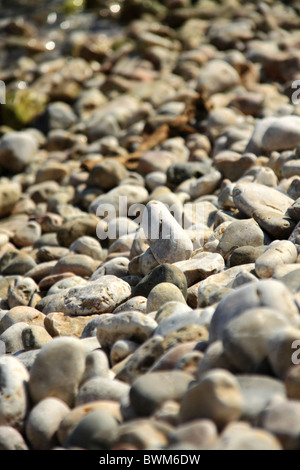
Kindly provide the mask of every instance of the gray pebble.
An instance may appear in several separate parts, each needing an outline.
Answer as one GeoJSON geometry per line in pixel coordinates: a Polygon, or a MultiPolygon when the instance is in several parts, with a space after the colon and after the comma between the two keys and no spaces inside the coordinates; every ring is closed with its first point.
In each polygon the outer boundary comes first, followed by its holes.
{"type": "Polygon", "coordinates": [[[84,383],[79,389],[76,399],[75,406],[77,406],[91,402],[101,400],[118,401],[120,402],[123,397],[128,395],[129,391],[129,385],[123,382],[116,379],[112,379],[104,377],[94,377],[84,382],[84,383]]]}

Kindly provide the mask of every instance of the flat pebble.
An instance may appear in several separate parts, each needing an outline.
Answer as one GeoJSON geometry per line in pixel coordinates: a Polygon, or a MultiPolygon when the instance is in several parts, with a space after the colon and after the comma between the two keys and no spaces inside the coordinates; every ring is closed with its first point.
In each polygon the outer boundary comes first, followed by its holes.
{"type": "Polygon", "coordinates": [[[96,401],[101,400],[117,401],[120,402],[124,397],[128,395],[130,389],[129,385],[123,382],[116,379],[111,379],[107,377],[94,377],[84,382],[84,383],[79,389],[76,399],[75,406],[77,406],[96,401]]]}

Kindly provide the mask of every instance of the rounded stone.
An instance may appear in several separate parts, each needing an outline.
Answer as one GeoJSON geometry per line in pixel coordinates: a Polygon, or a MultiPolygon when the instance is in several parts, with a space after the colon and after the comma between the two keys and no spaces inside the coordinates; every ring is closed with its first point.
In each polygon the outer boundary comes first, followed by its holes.
{"type": "Polygon", "coordinates": [[[90,277],[98,266],[100,261],[95,260],[91,257],[86,255],[80,254],[72,254],[64,257],[57,261],[50,274],[61,274],[67,272],[71,272],[78,276],[86,277],[90,277]]]}
{"type": "Polygon", "coordinates": [[[142,313],[146,313],[146,308],[147,300],[145,297],[141,296],[135,296],[137,297],[132,297],[132,298],[119,305],[116,309],[114,309],[113,313],[119,313],[123,311],[131,311],[129,310],[141,311],[142,313]]]}
{"type": "Polygon", "coordinates": [[[295,245],[290,241],[286,240],[275,240],[267,246],[266,250],[256,259],[255,264],[255,270],[257,274],[260,278],[268,278],[272,277],[274,271],[277,266],[284,264],[295,263],[297,259],[298,255],[297,249],[295,245]]]}
{"type": "Polygon", "coordinates": [[[23,345],[25,350],[39,349],[50,341],[52,340],[52,336],[48,333],[46,329],[41,326],[35,325],[31,325],[26,328],[22,330],[22,339],[23,345]]]}
{"type": "Polygon", "coordinates": [[[120,402],[124,397],[128,396],[129,390],[130,389],[129,385],[119,380],[115,379],[111,379],[107,377],[93,377],[83,383],[78,392],[76,399],[75,406],[77,406],[96,401],[101,400],[117,401],[120,402]]]}
{"type": "Polygon", "coordinates": [[[117,306],[129,298],[131,294],[131,289],[128,283],[112,275],[104,275],[98,279],[90,282],[85,286],[80,286],[72,288],[67,292],[64,303],[68,313],[72,315],[88,315],[112,312],[117,306]]]}
{"type": "Polygon", "coordinates": [[[228,257],[234,249],[243,246],[260,246],[265,244],[269,241],[266,235],[256,222],[252,219],[247,219],[233,222],[226,228],[220,240],[218,247],[218,252],[222,254],[223,257],[228,257]]]}
{"type": "Polygon", "coordinates": [[[74,401],[77,394],[79,385],[85,369],[85,361],[86,355],[84,347],[81,341],[77,338],[63,337],[53,338],[53,340],[42,347],[32,366],[30,371],[29,388],[30,395],[34,403],[36,403],[47,397],[55,397],[60,399],[70,406],[74,405],[74,401]]]}
{"type": "Polygon", "coordinates": [[[93,378],[98,377],[107,378],[109,375],[109,361],[107,356],[103,351],[99,349],[95,349],[90,352],[86,355],[86,361],[85,370],[81,382],[82,385],[87,381],[93,378]]]}
{"type": "Polygon", "coordinates": [[[132,296],[141,296],[148,297],[150,291],[158,284],[164,282],[168,282],[173,284],[179,288],[186,299],[187,292],[187,283],[186,278],[183,272],[177,267],[173,265],[168,263],[164,263],[156,267],[145,276],[133,289],[132,296]]]}
{"type": "Polygon", "coordinates": [[[123,256],[118,256],[110,260],[106,261],[98,267],[92,275],[89,280],[92,281],[99,279],[101,276],[110,275],[115,276],[119,278],[122,278],[128,275],[128,271],[129,259],[123,256]]]}
{"type": "Polygon", "coordinates": [[[148,296],[147,301],[147,305],[146,309],[147,313],[154,311],[156,311],[163,305],[167,302],[171,300],[181,302],[186,305],[185,299],[182,293],[178,287],[171,283],[164,282],[157,285],[153,287],[148,296]]]}
{"type": "Polygon", "coordinates": [[[101,245],[98,240],[90,236],[83,236],[81,237],[80,237],[72,243],[69,247],[70,250],[73,251],[78,254],[81,254],[89,256],[95,260],[102,260],[104,256],[101,245]]]}
{"type": "Polygon", "coordinates": [[[299,315],[298,310],[288,289],[284,284],[277,280],[269,279],[265,280],[261,280],[257,282],[249,283],[237,289],[230,293],[223,299],[218,304],[210,323],[210,343],[222,337],[222,333],[227,324],[233,319],[237,317],[244,311],[251,308],[265,307],[277,310],[289,321],[291,325],[299,326],[299,315]]]}
{"type": "Polygon", "coordinates": [[[298,359],[298,353],[297,349],[299,345],[300,329],[288,325],[278,331],[275,331],[273,335],[269,339],[267,346],[269,360],[274,374],[280,379],[284,380],[285,376],[294,363],[297,363],[298,359]]]}
{"type": "Polygon", "coordinates": [[[180,402],[188,388],[192,380],[192,375],[179,371],[159,371],[157,372],[150,372],[136,379],[131,386],[130,391],[130,404],[139,416],[149,416],[166,400],[171,399],[180,402]]]}
{"type": "Polygon", "coordinates": [[[225,352],[230,362],[239,370],[244,373],[270,373],[270,365],[268,359],[268,342],[273,335],[289,325],[288,319],[278,311],[274,309],[260,307],[243,311],[237,316],[224,326],[221,337],[224,347],[225,352]]]}
{"type": "Polygon", "coordinates": [[[230,255],[228,261],[229,265],[231,268],[237,266],[245,264],[254,264],[258,257],[265,251],[266,247],[265,245],[255,247],[251,246],[242,246],[234,249],[230,255]]]}
{"type": "Polygon", "coordinates": [[[34,280],[28,277],[24,277],[17,280],[13,286],[11,284],[8,290],[8,299],[7,297],[9,308],[11,309],[15,307],[25,305],[23,306],[28,306],[33,301],[33,297],[36,293],[38,291],[38,287],[34,280]]]}
{"type": "Polygon", "coordinates": [[[118,423],[115,418],[105,411],[103,410],[96,410],[89,413],[81,419],[68,437],[64,444],[66,448],[78,447],[89,450],[103,450],[110,449],[117,439],[118,423]]]}
{"type": "Polygon", "coordinates": [[[22,434],[13,427],[8,425],[1,425],[0,428],[0,450],[28,450],[28,446],[23,437],[22,434]]]}
{"type": "Polygon", "coordinates": [[[152,200],[146,206],[142,220],[142,226],[148,241],[151,251],[157,262],[161,264],[166,263],[172,263],[190,258],[193,251],[193,246],[190,239],[182,227],[164,204],[158,201],[152,200]]]}
{"type": "Polygon", "coordinates": [[[113,345],[110,351],[110,361],[112,365],[113,366],[121,361],[133,353],[139,346],[139,344],[133,341],[124,339],[122,340],[117,340],[113,345]]]}
{"type": "Polygon", "coordinates": [[[19,322],[12,325],[8,328],[0,335],[0,339],[5,345],[6,353],[14,353],[23,349],[24,348],[22,336],[23,330],[28,327],[27,323],[23,322],[19,322]]]}
{"type": "Polygon", "coordinates": [[[38,149],[38,144],[36,139],[28,132],[12,132],[5,135],[1,138],[0,145],[0,163],[1,167],[5,169],[14,173],[18,173],[22,172],[31,161],[38,149]]]}
{"type": "Polygon", "coordinates": [[[170,433],[169,438],[169,443],[182,445],[183,443],[192,444],[198,448],[206,450],[211,448],[217,442],[218,432],[216,426],[211,420],[205,419],[197,419],[192,422],[187,422],[189,423],[179,425],[170,433]]]}
{"type": "Polygon", "coordinates": [[[111,158],[107,158],[94,166],[90,172],[87,184],[91,186],[98,186],[102,189],[109,190],[117,186],[128,176],[128,172],[125,166],[117,160],[111,158]]]}
{"type": "Polygon", "coordinates": [[[27,390],[27,386],[29,378],[29,373],[23,364],[16,358],[12,356],[4,356],[0,356],[0,373],[1,377],[0,392],[0,425],[12,426],[20,432],[23,428],[25,419],[29,409],[29,400],[27,390]]]}
{"type": "Polygon", "coordinates": [[[32,324],[36,325],[43,326],[44,324],[45,315],[41,312],[33,307],[25,306],[16,306],[7,311],[0,321],[0,331],[4,331],[11,326],[16,323],[20,322],[24,322],[28,324],[32,324]]]}
{"type": "Polygon", "coordinates": [[[34,259],[28,254],[22,252],[14,251],[8,251],[1,257],[0,262],[0,273],[5,276],[10,275],[24,275],[30,270],[36,266],[34,259]]]}
{"type": "Polygon", "coordinates": [[[154,319],[149,316],[137,311],[131,311],[127,312],[123,312],[115,314],[108,318],[99,321],[97,329],[97,338],[102,348],[110,348],[117,340],[124,339],[128,339],[140,343],[144,342],[153,332],[157,326],[157,324],[154,319]]]}
{"type": "Polygon", "coordinates": [[[180,412],[180,422],[190,421],[194,419],[211,419],[220,430],[228,424],[239,419],[242,413],[243,405],[243,397],[238,383],[235,377],[228,371],[221,369],[215,369],[204,374],[199,381],[188,389],[183,397],[180,412]]]}
{"type": "Polygon", "coordinates": [[[235,451],[233,450],[240,451],[244,450],[248,451],[252,450],[253,451],[272,451],[283,450],[279,440],[271,433],[261,429],[253,428],[248,427],[245,423],[234,423],[229,425],[221,435],[218,441],[212,449],[213,451],[224,450],[235,451]]]}
{"type": "Polygon", "coordinates": [[[25,429],[26,437],[34,450],[51,450],[54,446],[58,444],[56,433],[63,418],[69,413],[70,409],[64,402],[59,399],[54,397],[45,398],[32,408],[29,415],[26,420],[26,425],[25,429]]]}
{"type": "Polygon", "coordinates": [[[96,229],[100,219],[91,213],[90,215],[86,216],[83,215],[79,217],[73,218],[71,220],[67,220],[57,232],[57,238],[59,245],[64,247],[68,247],[75,241],[79,238],[83,236],[96,236],[96,229]]]}

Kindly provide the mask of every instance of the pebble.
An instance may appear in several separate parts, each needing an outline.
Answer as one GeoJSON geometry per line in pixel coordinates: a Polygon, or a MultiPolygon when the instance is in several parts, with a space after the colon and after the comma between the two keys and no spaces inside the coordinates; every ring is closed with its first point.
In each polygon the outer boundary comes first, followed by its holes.
{"type": "Polygon", "coordinates": [[[38,310],[32,307],[26,306],[17,306],[8,310],[0,320],[0,331],[3,332],[11,326],[19,322],[24,322],[30,325],[31,324],[36,325],[43,326],[44,324],[45,315],[38,310]]]}
{"type": "Polygon", "coordinates": [[[81,254],[74,254],[72,255],[68,255],[64,257],[57,261],[55,265],[51,271],[51,274],[61,274],[67,272],[71,272],[78,276],[86,277],[90,277],[98,266],[100,261],[95,260],[90,256],[85,255],[81,254]]]}
{"type": "Polygon", "coordinates": [[[63,418],[69,413],[70,409],[63,401],[55,397],[49,397],[42,400],[32,408],[29,415],[26,420],[25,433],[31,447],[35,450],[51,450],[54,446],[58,444],[56,433],[63,418]]]}
{"type": "Polygon", "coordinates": [[[173,370],[175,367],[179,359],[188,353],[193,352],[197,344],[198,343],[194,341],[184,342],[185,343],[178,344],[168,349],[153,365],[150,369],[150,372],[160,371],[167,370],[173,370]]]}
{"type": "Polygon", "coordinates": [[[96,233],[96,229],[100,219],[92,214],[88,216],[83,215],[71,219],[64,222],[57,232],[57,238],[59,245],[64,247],[68,247],[81,236],[89,236],[93,237],[96,233]]]}
{"type": "Polygon", "coordinates": [[[190,260],[180,261],[172,264],[182,270],[186,278],[187,282],[187,286],[189,287],[206,278],[223,270],[225,266],[223,257],[217,253],[202,252],[192,257],[190,260]]]}
{"type": "Polygon", "coordinates": [[[98,315],[80,316],[71,316],[65,313],[58,311],[48,313],[45,317],[44,322],[44,326],[47,331],[52,337],[57,336],[72,336],[80,338],[84,330],[89,323],[94,319],[98,318],[98,315]]]}
{"type": "Polygon", "coordinates": [[[276,401],[274,400],[261,414],[259,423],[262,428],[276,437],[282,446],[283,450],[299,450],[299,445],[298,437],[299,435],[299,417],[300,409],[299,402],[295,400],[284,400],[276,401]]]}
{"type": "Polygon", "coordinates": [[[168,442],[164,427],[162,430],[162,424],[156,423],[153,420],[142,418],[136,420],[132,420],[127,423],[124,423],[119,427],[117,445],[133,445],[137,450],[156,449],[164,449],[168,442]]]}
{"type": "Polygon", "coordinates": [[[52,336],[47,332],[45,328],[37,325],[32,325],[22,330],[22,340],[25,351],[35,349],[39,349],[50,341],[52,340],[52,336]]]}
{"type": "Polygon", "coordinates": [[[261,278],[271,278],[275,268],[279,265],[291,263],[295,263],[297,259],[298,253],[295,245],[291,242],[287,240],[275,240],[267,246],[266,250],[256,259],[255,264],[255,271],[257,275],[261,278]]]}
{"type": "Polygon", "coordinates": [[[64,444],[66,448],[82,448],[88,450],[101,450],[110,449],[117,439],[118,433],[118,423],[114,417],[104,410],[98,410],[92,411],[80,419],[76,426],[66,440],[64,444]]]}
{"type": "Polygon", "coordinates": [[[86,255],[91,257],[95,260],[100,260],[100,262],[103,258],[103,253],[102,248],[99,242],[99,241],[92,237],[88,236],[82,236],[84,237],[80,237],[69,246],[69,250],[74,252],[78,254],[86,255]]]}
{"type": "Polygon", "coordinates": [[[232,423],[222,432],[218,441],[211,449],[215,451],[220,450],[238,451],[245,450],[247,451],[252,450],[256,451],[263,450],[275,451],[282,450],[282,447],[279,440],[272,434],[264,430],[256,428],[251,428],[245,425],[245,423],[232,423]]]}
{"type": "Polygon", "coordinates": [[[139,344],[133,341],[126,339],[122,339],[115,341],[112,347],[111,348],[109,358],[112,365],[113,366],[120,362],[133,353],[134,353],[139,346],[139,344]]]}
{"type": "Polygon", "coordinates": [[[1,425],[0,428],[0,450],[28,450],[28,447],[21,433],[17,431],[14,427],[7,425],[1,425]]]}
{"type": "Polygon", "coordinates": [[[280,331],[289,325],[288,319],[278,310],[266,308],[253,308],[240,312],[238,316],[230,321],[224,328],[222,334],[222,339],[225,352],[230,362],[240,371],[246,373],[270,373],[270,365],[268,359],[268,342],[280,331]]]}
{"type": "Polygon", "coordinates": [[[18,431],[22,431],[29,408],[29,399],[27,389],[29,374],[25,367],[15,357],[2,355],[0,358],[1,384],[0,407],[0,425],[11,426],[18,431]]]}
{"type": "Polygon", "coordinates": [[[76,276],[75,273],[73,276],[58,280],[48,289],[47,294],[47,295],[58,294],[63,292],[67,292],[69,289],[74,287],[87,285],[88,281],[80,276],[76,276]]]}
{"type": "Polygon", "coordinates": [[[140,296],[148,297],[149,293],[153,288],[155,286],[163,282],[171,283],[178,287],[181,291],[184,297],[186,298],[187,292],[187,283],[186,278],[182,271],[177,267],[172,264],[168,263],[164,263],[159,265],[152,270],[133,288],[132,295],[133,297],[140,296]]]}
{"type": "Polygon", "coordinates": [[[28,384],[30,396],[34,403],[38,403],[45,398],[52,397],[59,398],[69,406],[73,406],[78,390],[79,385],[85,368],[85,351],[83,345],[78,338],[66,337],[57,337],[42,347],[31,368],[29,380],[28,384]],[[57,366],[53,369],[53,364],[57,366]]]}
{"type": "Polygon", "coordinates": [[[128,299],[132,293],[128,283],[112,275],[105,275],[94,281],[89,282],[87,285],[72,288],[66,293],[64,304],[68,313],[72,315],[88,315],[112,312],[118,305],[128,299]]]}
{"type": "Polygon", "coordinates": [[[0,166],[4,169],[9,171],[13,173],[19,173],[23,171],[30,163],[32,159],[38,150],[38,143],[36,139],[28,132],[12,132],[3,136],[0,141],[0,166]]]}
{"type": "Polygon", "coordinates": [[[273,373],[279,378],[284,379],[286,374],[293,365],[295,358],[297,363],[297,350],[294,352],[293,350],[298,343],[297,343],[299,336],[299,328],[295,328],[288,325],[273,334],[269,339],[267,346],[268,358],[270,362],[272,369],[273,373]]]}
{"type": "Polygon", "coordinates": [[[125,166],[118,161],[112,158],[107,158],[94,166],[91,171],[87,183],[90,186],[97,186],[104,190],[109,190],[115,187],[120,183],[128,176],[128,172],[125,166]]]}
{"type": "Polygon", "coordinates": [[[7,297],[9,308],[11,309],[15,307],[22,306],[22,305],[27,306],[31,305],[34,301],[34,297],[38,290],[38,287],[34,280],[28,277],[24,277],[15,281],[14,285],[10,285],[8,289],[8,299],[7,297]]]}
{"type": "Polygon", "coordinates": [[[85,370],[81,382],[83,384],[90,379],[97,377],[109,377],[109,361],[107,355],[100,349],[95,349],[86,354],[86,361],[85,370]]]}
{"type": "Polygon", "coordinates": [[[161,264],[166,263],[176,263],[174,262],[190,258],[193,251],[192,243],[190,239],[183,229],[163,203],[154,200],[147,204],[145,210],[146,215],[143,213],[142,227],[146,235],[151,251],[157,262],[161,264]]]}
{"type": "Polygon", "coordinates": [[[94,377],[86,381],[79,389],[76,399],[75,406],[82,405],[91,402],[102,400],[116,401],[120,402],[123,398],[127,396],[129,392],[129,385],[123,382],[116,379],[111,379],[107,377],[94,377]]]}
{"type": "Polygon", "coordinates": [[[228,424],[233,421],[237,421],[241,417],[243,406],[243,397],[237,380],[231,372],[221,369],[215,369],[202,375],[201,379],[187,390],[182,399],[180,411],[180,422],[183,423],[196,419],[211,419],[219,429],[223,429],[228,424]]]}
{"type": "Polygon", "coordinates": [[[211,320],[210,327],[210,341],[212,342],[222,337],[222,331],[231,320],[239,316],[243,312],[251,308],[265,307],[277,310],[289,321],[291,325],[298,326],[299,322],[298,311],[290,293],[286,287],[279,281],[271,279],[266,279],[258,282],[247,284],[234,291],[220,301],[211,320]]]}
{"type": "Polygon", "coordinates": [[[99,321],[97,329],[97,338],[102,348],[109,348],[118,340],[123,339],[127,339],[142,343],[153,333],[157,325],[154,319],[149,316],[138,311],[128,311],[112,315],[112,316],[99,321]]]}
{"type": "Polygon", "coordinates": [[[124,278],[128,273],[129,259],[123,256],[118,256],[101,264],[94,272],[89,279],[91,281],[98,280],[101,276],[110,275],[115,276],[120,278],[124,278]]]}
{"type": "Polygon", "coordinates": [[[222,60],[216,59],[212,59],[204,66],[198,78],[196,87],[197,91],[201,93],[207,98],[214,94],[219,93],[225,92],[232,89],[240,84],[240,79],[239,75],[235,69],[228,63],[222,60]]]}
{"type": "Polygon", "coordinates": [[[59,428],[57,432],[57,436],[60,444],[63,445],[66,441],[82,418],[88,415],[88,414],[97,410],[105,411],[115,418],[117,421],[121,422],[122,420],[120,409],[120,404],[117,402],[102,400],[83,405],[77,406],[71,409],[69,413],[63,418],[60,424],[59,428]]]}
{"type": "Polygon", "coordinates": [[[7,353],[14,353],[18,351],[23,350],[24,346],[23,340],[22,337],[23,330],[27,328],[28,327],[27,323],[23,322],[18,322],[9,327],[0,335],[0,339],[5,345],[5,349],[7,353]]]}
{"type": "Polygon", "coordinates": [[[238,209],[244,213],[249,217],[253,217],[254,211],[259,210],[274,209],[284,214],[292,204],[294,200],[274,188],[267,187],[263,185],[255,183],[237,183],[233,190],[233,200],[236,207],[238,209]]]}
{"type": "Polygon", "coordinates": [[[22,252],[14,251],[8,251],[4,253],[0,260],[0,270],[1,274],[5,276],[10,275],[25,275],[29,271],[36,266],[34,259],[28,254],[22,252]]]}
{"type": "Polygon", "coordinates": [[[170,433],[169,440],[169,444],[178,444],[182,445],[182,443],[193,444],[199,449],[209,449],[213,447],[217,440],[218,432],[214,422],[208,419],[195,419],[194,422],[188,422],[188,423],[179,425],[174,431],[170,433]]]}
{"type": "Polygon", "coordinates": [[[37,222],[33,221],[29,221],[25,226],[15,232],[13,239],[14,244],[18,247],[20,247],[33,246],[36,240],[38,240],[41,235],[42,229],[41,231],[41,227],[37,222]]]}
{"type": "Polygon", "coordinates": [[[147,301],[146,297],[140,296],[135,296],[137,297],[132,297],[132,298],[119,305],[119,306],[114,309],[113,313],[119,313],[123,311],[129,311],[133,310],[143,312],[141,313],[146,313],[146,307],[147,301]]]}
{"type": "Polygon", "coordinates": [[[182,293],[178,287],[171,283],[165,282],[166,283],[161,283],[153,287],[148,296],[147,300],[146,311],[147,313],[151,312],[156,311],[167,302],[172,300],[186,304],[185,298],[182,293]]]}

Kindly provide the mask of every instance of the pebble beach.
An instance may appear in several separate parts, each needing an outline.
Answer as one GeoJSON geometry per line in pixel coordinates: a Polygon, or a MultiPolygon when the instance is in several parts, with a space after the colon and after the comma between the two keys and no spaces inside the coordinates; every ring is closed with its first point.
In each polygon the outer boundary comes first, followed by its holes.
{"type": "Polygon", "coordinates": [[[231,0],[51,0],[0,0],[0,450],[80,450],[135,451],[300,450],[300,2],[231,0]]]}

